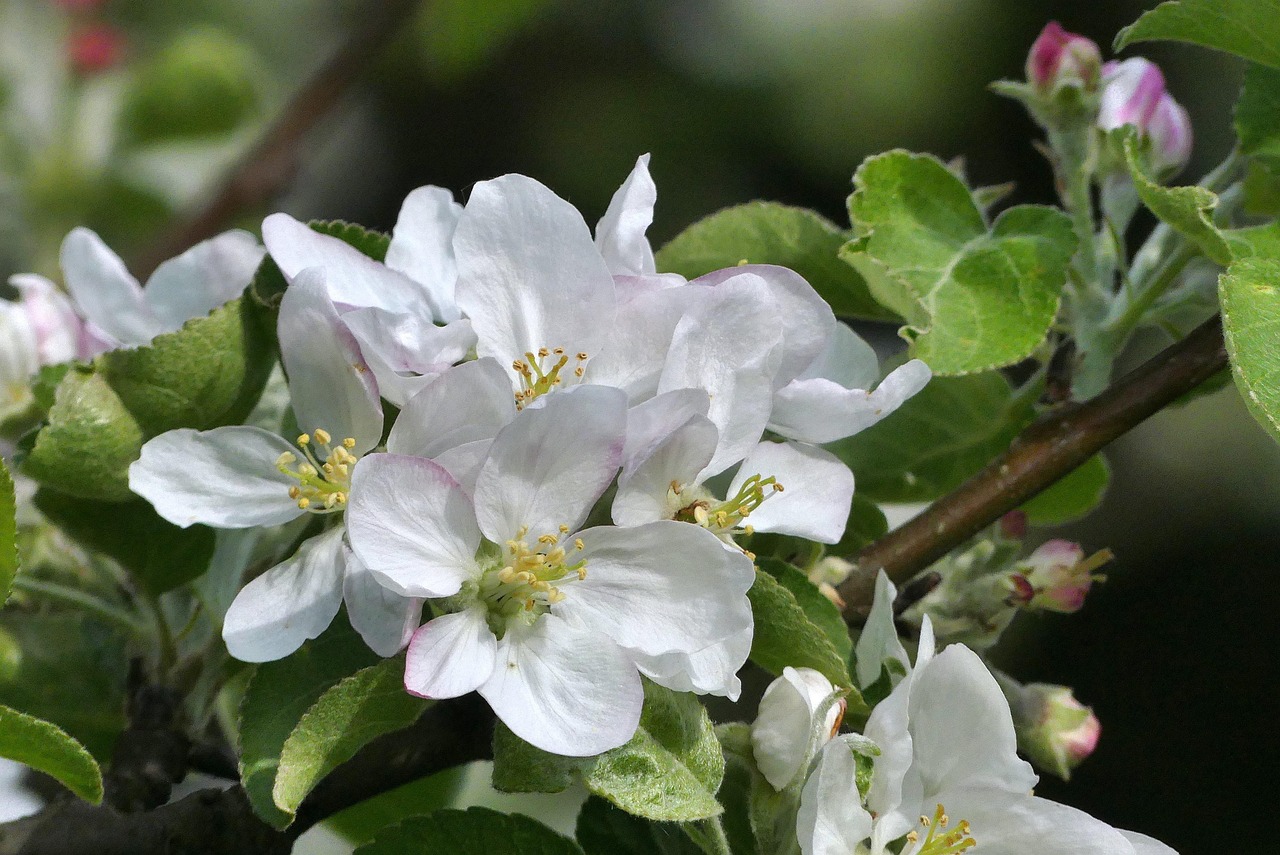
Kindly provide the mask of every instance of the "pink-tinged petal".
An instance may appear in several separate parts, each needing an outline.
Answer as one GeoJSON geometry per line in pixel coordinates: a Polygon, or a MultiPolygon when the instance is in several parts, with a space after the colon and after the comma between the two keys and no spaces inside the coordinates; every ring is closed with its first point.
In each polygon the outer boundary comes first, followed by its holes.
{"type": "Polygon", "coordinates": [[[1161,98],[1166,92],[1163,74],[1157,65],[1141,57],[1133,57],[1120,62],[1107,63],[1103,68],[1103,83],[1098,124],[1103,130],[1110,131],[1125,125],[1134,125],[1141,133],[1145,133],[1161,98]]]}
{"type": "Polygon", "coordinates": [[[752,617],[746,594],[755,578],[752,562],[740,552],[726,548],[718,538],[699,526],[673,521],[661,521],[625,528],[608,526],[588,529],[578,534],[585,547],[580,555],[586,562],[586,578],[565,586],[565,599],[552,608],[555,613],[610,637],[627,651],[652,657],[671,652],[693,653],[752,627],[752,617]]]}
{"type": "Polygon", "coordinates": [[[1175,850],[1161,842],[1145,835],[1125,830],[1118,831],[1133,847],[1134,855],[1177,855],[1175,850]]]}
{"type": "Polygon", "coordinates": [[[579,212],[535,180],[519,175],[508,175],[475,185],[454,237],[458,279],[456,293],[459,308],[471,319],[478,337],[477,354],[496,357],[504,367],[540,348],[561,349],[572,358],[577,353],[598,354],[614,324],[615,301],[613,280],[579,212]]]}
{"type": "Polygon", "coordinates": [[[490,440],[516,416],[516,410],[512,387],[504,369],[493,358],[481,358],[450,368],[410,400],[403,408],[388,437],[387,450],[393,453],[432,458],[459,446],[481,440],[490,440]]]}
{"type": "Polygon", "coordinates": [[[704,476],[714,475],[742,459],[759,442],[772,408],[773,379],[777,368],[780,337],[777,308],[765,281],[752,273],[738,275],[710,289],[709,296],[696,302],[677,325],[658,389],[659,393],[684,388],[702,388],[711,396],[708,416],[720,431],[719,447],[704,476]]]}
{"type": "Polygon", "coordinates": [[[491,541],[502,544],[525,529],[530,542],[543,534],[559,534],[560,524],[575,530],[614,477],[620,465],[626,426],[626,397],[620,390],[597,386],[582,386],[549,395],[543,407],[526,409],[496,435],[476,482],[475,505],[480,528],[491,541]]]}
{"type": "Polygon", "coordinates": [[[176,331],[189,319],[205,316],[214,309],[239,296],[249,284],[265,253],[252,234],[241,230],[225,232],[198,244],[176,257],[161,264],[150,277],[143,292],[144,299],[160,322],[164,331],[176,331]]]}
{"type": "Polygon", "coordinates": [[[267,216],[262,225],[263,239],[269,253],[290,283],[304,270],[314,267],[324,268],[329,295],[333,302],[351,308],[378,307],[394,312],[410,312],[435,316],[435,307],[426,305],[424,290],[410,278],[368,257],[340,239],[319,233],[286,214],[278,213],[267,216]]]}
{"type": "Polygon", "coordinates": [[[623,455],[623,473],[625,477],[628,472],[652,454],[656,447],[694,416],[707,416],[711,399],[703,389],[686,388],[664,393],[631,407],[627,415],[627,433],[623,455]]]}
{"type": "MultiPolygon", "coordinates": [[[[365,308],[343,313],[341,318],[355,338],[377,382],[380,395],[400,407],[450,367],[463,360],[476,343],[476,337],[468,320],[457,320],[440,327],[421,315],[408,313],[395,313],[379,308],[365,308]]],[[[504,380],[509,387],[510,382],[504,373],[504,380]]]]}
{"type": "MultiPolygon", "coordinates": [[[[695,479],[711,460],[718,442],[718,431],[708,418],[695,415],[663,441],[630,470],[621,474],[612,508],[612,518],[617,525],[632,526],[664,519],[672,519],[677,511],[684,507],[679,496],[671,496],[672,484],[693,488],[697,486],[695,479]]],[[[698,498],[697,490],[685,492],[687,505],[698,498]]]]}
{"type": "Polygon", "coordinates": [[[743,462],[728,490],[728,496],[735,496],[750,476],[775,477],[782,490],[767,494],[767,499],[744,521],[760,531],[793,535],[823,543],[837,543],[843,535],[849,515],[854,491],[854,477],[849,467],[829,452],[811,445],[765,442],[759,444],[743,462]]]}
{"type": "Polygon", "coordinates": [[[435,462],[421,458],[377,453],[361,460],[355,467],[346,519],[352,548],[362,563],[386,586],[405,596],[433,598],[450,596],[458,592],[463,583],[479,575],[474,558],[481,539],[469,498],[447,472],[435,462]]]}
{"type": "Polygon", "coordinates": [[[475,605],[465,611],[448,614],[431,620],[417,630],[409,644],[406,660],[405,687],[410,693],[420,697],[440,699],[454,698],[476,690],[488,680],[493,672],[498,651],[498,640],[486,622],[486,611],[482,605],[475,605]]]}
{"type": "Polygon", "coordinates": [[[494,671],[479,690],[501,720],[518,736],[538,748],[565,756],[592,756],[624,744],[633,736],[638,725],[643,699],[641,680],[633,662],[607,637],[548,613],[530,625],[514,623],[499,642],[494,671]]]}
{"type": "MultiPolygon", "coordinates": [[[[1134,846],[1121,833],[1107,824],[1079,810],[1022,792],[1012,793],[991,789],[965,788],[929,794],[928,803],[921,805],[921,813],[931,815],[938,804],[942,804],[953,828],[962,820],[969,822],[971,836],[977,844],[972,851],[986,855],[1096,855],[1134,855],[1134,846]]],[[[904,855],[913,855],[917,848],[909,846],[903,850],[904,855]]]]}
{"type": "Polygon", "coordinates": [[[656,393],[676,325],[694,302],[705,297],[707,288],[685,286],[651,291],[637,295],[618,305],[615,324],[598,353],[587,362],[584,382],[620,388],[627,392],[629,400],[634,403],[653,397],[656,393]]]}
{"type": "Polygon", "coordinates": [[[345,546],[346,572],[343,587],[343,597],[351,625],[374,652],[383,657],[393,656],[404,648],[421,622],[422,602],[420,598],[403,596],[384,587],[353,553],[349,546],[345,546]]]}
{"type": "Polygon", "coordinates": [[[638,158],[633,170],[613,196],[605,214],[597,224],[595,243],[613,275],[641,275],[654,273],[656,268],[652,249],[645,235],[653,220],[656,197],[656,187],[649,173],[650,155],[646,153],[638,158]]]}
{"type": "Polygon", "coordinates": [[[803,277],[788,268],[773,265],[749,264],[713,272],[694,280],[693,284],[719,286],[743,274],[753,274],[766,285],[775,309],[774,324],[780,328],[782,344],[774,384],[777,389],[798,375],[824,352],[829,338],[836,330],[836,319],[830,307],[803,277]]]}
{"type": "Polygon", "coordinates": [[[304,542],[295,555],[253,580],[240,591],[225,616],[222,635],[230,654],[241,661],[252,662],[274,661],[293,653],[306,640],[317,637],[327,628],[336,614],[342,601],[344,568],[343,529],[338,526],[304,542]]]}
{"type": "Polygon", "coordinates": [[[142,290],[136,279],[129,273],[121,259],[93,232],[85,228],[76,228],[69,233],[62,243],[60,258],[66,287],[85,318],[93,323],[123,346],[140,346],[148,343],[162,330],[162,325],[144,299],[142,290]]]}
{"type": "Polygon", "coordinates": [[[896,411],[904,402],[924,388],[932,376],[926,364],[919,360],[911,360],[890,373],[874,391],[845,388],[825,378],[797,379],[775,393],[768,428],[783,436],[810,443],[827,443],[861,432],[896,411]]]}
{"type": "Polygon", "coordinates": [[[20,307],[25,315],[32,337],[31,344],[35,351],[40,365],[52,365],[79,358],[84,359],[97,354],[85,353],[81,345],[84,340],[84,325],[67,298],[46,278],[33,274],[18,274],[10,277],[9,283],[18,289],[21,296],[20,307]]]}
{"type": "Polygon", "coordinates": [[[452,246],[452,239],[463,210],[448,189],[434,186],[424,186],[411,191],[403,202],[386,255],[386,266],[407,276],[425,289],[430,302],[439,312],[435,319],[442,322],[452,322],[460,317],[454,295],[457,273],[452,246]]]}
{"type": "Polygon", "coordinates": [[[873,818],[860,804],[856,782],[857,764],[852,749],[842,741],[834,741],[827,744],[819,756],[818,764],[805,783],[796,820],[797,838],[803,855],[851,855],[871,835],[873,818]]]}
{"type": "Polygon", "coordinates": [[[245,528],[281,524],[297,517],[301,512],[288,490],[298,482],[279,471],[276,464],[281,454],[298,450],[281,438],[257,427],[231,426],[204,431],[177,429],[157,436],[143,445],[139,459],[129,466],[130,490],[151,502],[159,515],[181,528],[200,523],[222,528],[245,528]]]}
{"type": "Polygon", "coordinates": [[[282,360],[298,425],[305,433],[324,428],[337,441],[350,437],[356,440],[354,450],[358,455],[374,447],[381,438],[383,420],[379,394],[376,383],[354,338],[343,323],[328,293],[322,270],[314,269],[301,272],[283,296],[278,319],[278,334],[282,360]]]}
{"type": "Polygon", "coordinates": [[[748,658],[753,634],[750,627],[692,653],[672,652],[652,656],[630,652],[641,673],[654,682],[674,691],[721,696],[735,702],[739,699],[742,687],[738,674],[748,658]]]}

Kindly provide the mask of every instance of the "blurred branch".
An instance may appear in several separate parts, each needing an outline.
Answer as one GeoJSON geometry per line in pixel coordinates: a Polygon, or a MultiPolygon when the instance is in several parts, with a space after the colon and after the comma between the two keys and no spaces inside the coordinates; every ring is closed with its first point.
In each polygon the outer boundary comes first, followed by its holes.
{"type": "Polygon", "coordinates": [[[851,623],[861,622],[869,610],[875,577],[881,568],[899,586],[995,521],[1055,483],[1096,454],[1099,450],[1225,368],[1228,364],[1219,317],[1215,317],[1114,383],[1111,387],[1091,400],[1054,409],[1025,429],[998,458],[977,474],[904,525],[864,548],[855,559],[858,568],[838,589],[846,604],[844,616],[851,623]]]}
{"type": "Polygon", "coordinates": [[[326,116],[363,72],[381,53],[420,4],[420,0],[368,0],[360,28],[350,36],[346,43],[297,91],[259,141],[236,164],[201,209],[177,221],[131,263],[131,270],[144,281],[159,264],[227,228],[239,215],[269,202],[287,187],[296,171],[302,142],[307,133],[326,116]]]}

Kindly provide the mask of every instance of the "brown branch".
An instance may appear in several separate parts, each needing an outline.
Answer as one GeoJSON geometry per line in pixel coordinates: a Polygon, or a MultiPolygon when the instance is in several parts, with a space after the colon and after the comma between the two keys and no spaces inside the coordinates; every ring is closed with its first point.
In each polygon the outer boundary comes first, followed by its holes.
{"type": "Polygon", "coordinates": [[[882,568],[895,583],[902,584],[983,529],[1067,475],[1112,441],[1228,366],[1219,317],[1215,317],[1114,383],[1110,388],[1087,402],[1054,409],[1024,430],[996,460],[914,519],[863,549],[856,558],[857,569],[838,589],[846,604],[845,618],[853,624],[865,619],[876,574],[882,568]]]}
{"type": "Polygon", "coordinates": [[[159,264],[230,226],[239,215],[269,202],[287,187],[297,168],[302,139],[339,101],[363,70],[376,58],[418,6],[421,0],[368,0],[360,29],[298,90],[259,141],[236,164],[200,210],[180,220],[157,238],[130,266],[138,277],[145,279],[159,264]]]}

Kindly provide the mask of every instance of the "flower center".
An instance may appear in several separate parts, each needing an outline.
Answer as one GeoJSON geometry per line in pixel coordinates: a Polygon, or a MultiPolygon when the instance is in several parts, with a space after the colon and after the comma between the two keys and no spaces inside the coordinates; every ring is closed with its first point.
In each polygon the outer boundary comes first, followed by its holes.
{"type": "MultiPolygon", "coordinates": [[[[548,349],[544,347],[535,352],[525,352],[525,360],[515,360],[512,365],[520,380],[521,387],[515,394],[517,408],[522,409],[532,401],[564,382],[561,372],[567,367],[570,358],[563,348],[548,349]]],[[[585,372],[585,364],[590,355],[584,352],[577,352],[574,357],[576,364],[572,371],[573,377],[581,379],[585,372]]]]}
{"type": "Polygon", "coordinates": [[[296,501],[299,508],[315,513],[327,513],[344,509],[349,495],[351,470],[359,458],[351,452],[357,442],[351,437],[344,438],[338,445],[333,445],[331,434],[318,427],[312,434],[303,433],[296,439],[301,458],[290,451],[282,453],[276,463],[277,470],[299,482],[289,488],[289,496],[296,501]]]}
{"type": "MultiPolygon", "coordinates": [[[[933,818],[922,815],[919,821],[927,834],[919,848],[912,850],[912,855],[956,855],[977,845],[976,840],[971,836],[969,823],[963,819],[952,831],[945,831],[949,823],[949,818],[944,811],[943,805],[938,804],[933,818]]],[[[919,832],[913,830],[906,835],[909,845],[920,842],[919,832]]]]}
{"type": "Polygon", "coordinates": [[[568,535],[569,527],[561,524],[557,533],[543,534],[531,544],[526,540],[527,528],[522,528],[515,538],[506,542],[501,566],[496,566],[485,572],[479,583],[479,595],[488,608],[491,627],[500,637],[512,619],[531,621],[550,611],[550,606],[566,599],[560,586],[586,578],[587,561],[576,556],[584,547],[583,540],[575,538],[568,550],[560,541],[568,535]]]}
{"type": "Polygon", "coordinates": [[[726,534],[740,527],[748,536],[754,529],[744,521],[769,497],[784,490],[773,476],[766,478],[756,474],[747,479],[735,495],[721,502],[712,501],[704,489],[691,501],[681,504],[683,496],[688,488],[675,481],[671,483],[668,493],[668,503],[679,508],[672,518],[678,521],[690,522],[707,528],[718,535],[726,534]]]}

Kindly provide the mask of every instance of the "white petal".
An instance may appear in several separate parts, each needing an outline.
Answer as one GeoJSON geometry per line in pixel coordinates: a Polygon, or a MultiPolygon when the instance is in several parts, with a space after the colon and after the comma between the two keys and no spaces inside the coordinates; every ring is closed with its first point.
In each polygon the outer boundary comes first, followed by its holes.
{"type": "MultiPolygon", "coordinates": [[[[1079,810],[1024,793],[1007,793],[999,790],[963,789],[938,793],[931,804],[922,805],[920,813],[932,815],[938,802],[943,805],[953,828],[961,819],[970,822],[971,835],[977,844],[972,851],[989,855],[1133,855],[1134,847],[1119,831],[1079,810]]],[[[910,846],[903,850],[908,855],[914,851],[910,846]]]]}
{"type": "MultiPolygon", "coordinates": [[[[695,415],[655,448],[629,472],[622,472],[612,507],[612,518],[617,525],[630,526],[670,518],[682,506],[669,500],[672,483],[695,488],[697,475],[709,464],[717,446],[718,431],[708,418],[695,415]]],[[[697,496],[690,490],[687,498],[691,503],[697,496]]]]}
{"type": "Polygon", "coordinates": [[[630,739],[638,726],[643,694],[639,673],[623,652],[605,636],[547,614],[530,626],[516,623],[499,642],[493,675],[478,689],[500,719],[518,736],[538,748],[566,756],[592,756],[622,745],[630,739]]]}
{"type": "Polygon", "coordinates": [[[891,659],[898,661],[903,667],[904,673],[910,670],[910,663],[899,637],[894,623],[893,604],[897,594],[896,588],[881,569],[877,576],[872,607],[855,647],[856,674],[860,688],[865,689],[879,679],[885,662],[891,659]]]}
{"type": "Polygon", "coordinates": [[[823,351],[796,379],[824,378],[832,381],[845,388],[867,389],[872,387],[880,377],[879,361],[874,349],[845,323],[837,323],[827,341],[823,351]]]}
{"type": "Polygon", "coordinates": [[[738,674],[748,658],[752,640],[752,628],[748,627],[693,653],[671,652],[654,656],[632,653],[640,672],[654,682],[674,691],[723,696],[736,703],[743,689],[738,674]]]}
{"type": "Polygon", "coordinates": [[[20,307],[26,317],[32,336],[31,344],[41,365],[52,365],[76,359],[87,359],[97,354],[86,347],[86,337],[83,323],[66,297],[47,278],[33,274],[17,274],[9,278],[9,283],[18,289],[21,295],[20,307]]]}
{"type": "Polygon", "coordinates": [[[826,378],[796,379],[776,393],[768,428],[784,436],[807,442],[824,443],[851,436],[877,423],[889,415],[925,386],[932,375],[926,364],[919,360],[911,360],[888,375],[872,393],[861,389],[848,389],[826,378]]]}
{"type": "Polygon", "coordinates": [[[491,439],[515,417],[516,411],[512,388],[505,370],[493,358],[481,358],[450,368],[405,404],[388,437],[387,450],[393,453],[432,458],[464,444],[491,439]]]}
{"type": "Polygon", "coordinates": [[[459,445],[440,454],[433,459],[448,472],[468,495],[474,495],[476,482],[480,471],[488,455],[493,440],[479,440],[459,445]]]}
{"type": "Polygon", "coordinates": [[[388,454],[374,454],[359,461],[353,474],[350,503],[346,516],[351,544],[358,558],[385,585],[406,597],[451,597],[465,582],[477,575],[474,557],[481,540],[469,499],[451,476],[436,463],[422,458],[388,454]]]}
{"type": "Polygon", "coordinates": [[[650,155],[646,153],[638,158],[633,170],[612,198],[609,206],[596,228],[596,244],[613,275],[641,275],[656,272],[653,252],[645,234],[652,222],[656,200],[656,187],[649,173],[650,155]]]}
{"type": "Polygon", "coordinates": [[[819,748],[829,740],[834,722],[839,713],[838,706],[832,706],[822,722],[815,719],[818,709],[835,691],[834,686],[818,672],[809,668],[797,669],[788,666],[766,689],[760,701],[758,714],[751,728],[751,738],[756,765],[774,789],[780,791],[786,788],[800,771],[817,736],[819,748]]]}
{"type": "Polygon", "coordinates": [[[425,305],[423,289],[409,278],[368,257],[340,239],[319,233],[286,214],[278,213],[267,216],[262,225],[263,238],[270,255],[290,283],[305,269],[315,267],[324,268],[329,295],[334,302],[350,308],[379,307],[395,312],[416,312],[434,316],[433,308],[425,305]]]}
{"type": "Polygon", "coordinates": [[[161,331],[161,324],[143,298],[143,292],[136,279],[129,273],[121,259],[92,231],[79,227],[72,230],[62,242],[60,258],[66,287],[84,316],[124,346],[138,346],[146,344],[161,331]]]}
{"type": "MultiPolygon", "coordinates": [[[[468,320],[456,320],[445,326],[437,326],[428,318],[413,313],[395,313],[374,307],[342,313],[342,320],[355,338],[366,361],[376,378],[380,394],[400,408],[419,391],[431,383],[438,375],[463,359],[475,344],[475,335],[468,320]]],[[[504,373],[504,380],[510,387],[510,382],[504,373]]]]}
{"type": "Polygon", "coordinates": [[[437,617],[421,627],[413,634],[406,657],[405,686],[410,693],[420,697],[444,699],[458,697],[478,689],[494,671],[498,642],[487,624],[485,607],[476,605],[467,610],[437,617]]]}
{"type": "Polygon", "coordinates": [[[560,524],[575,530],[618,471],[625,436],[626,398],[620,390],[596,386],[582,386],[549,395],[545,407],[525,409],[497,435],[475,485],[475,507],[481,530],[496,544],[513,538],[524,527],[531,540],[548,533],[558,534],[560,524]]]}
{"type": "Polygon", "coordinates": [[[586,578],[565,586],[565,600],[553,607],[555,613],[607,635],[631,653],[655,656],[674,651],[692,653],[751,627],[751,610],[746,594],[755,578],[752,562],[738,551],[726,549],[720,540],[700,526],[672,521],[661,521],[625,528],[608,526],[588,529],[578,534],[585,547],[580,556],[586,560],[586,578]]]}
{"type": "Polygon", "coordinates": [[[658,395],[630,408],[627,417],[627,430],[623,466],[624,473],[647,458],[656,447],[693,416],[707,416],[710,400],[705,390],[689,388],[675,390],[658,395]]]}
{"type": "Polygon", "coordinates": [[[656,393],[676,326],[695,300],[705,296],[708,289],[688,286],[649,291],[635,296],[617,306],[616,321],[599,350],[586,364],[585,382],[622,388],[633,403],[645,400],[656,393]]]}
{"type": "Polygon", "coordinates": [[[161,323],[164,331],[176,331],[189,319],[205,316],[214,309],[239,296],[249,284],[264,254],[264,250],[249,232],[233,229],[197,244],[180,255],[161,264],[149,279],[143,293],[145,300],[161,323]]]}
{"type": "Polygon", "coordinates": [[[796,820],[797,834],[802,855],[851,855],[870,836],[873,821],[870,814],[861,806],[856,784],[856,759],[850,747],[838,740],[829,743],[819,756],[818,764],[805,783],[796,820]]]}
{"type": "Polygon", "coordinates": [[[1119,831],[1133,847],[1134,855],[1178,855],[1174,849],[1159,841],[1142,834],[1125,830],[1119,831]]]}
{"type": "Polygon", "coordinates": [[[449,189],[433,186],[424,186],[411,191],[403,202],[386,255],[386,266],[407,276],[424,287],[431,302],[440,312],[436,320],[448,322],[458,319],[459,314],[454,295],[457,274],[452,247],[452,238],[463,209],[454,199],[449,189]]]}
{"type": "Polygon", "coordinates": [[[322,271],[313,269],[302,272],[285,292],[280,306],[278,332],[282,360],[298,425],[305,433],[324,428],[338,441],[350,437],[356,440],[354,451],[359,455],[380,442],[383,422],[378,389],[355,340],[342,322],[325,286],[322,271]]]}
{"type": "Polygon", "coordinates": [[[453,238],[459,277],[456,292],[459,307],[472,321],[478,337],[477,354],[497,357],[504,367],[540,348],[562,348],[572,358],[577,352],[598,353],[614,320],[615,301],[612,277],[595,247],[588,228],[577,210],[535,180],[514,174],[476,184],[453,238]]]}
{"type": "MultiPolygon", "coordinates": [[[[911,679],[903,679],[885,699],[875,706],[864,729],[864,735],[874,741],[882,753],[874,759],[874,772],[866,800],[867,807],[878,815],[877,834],[881,839],[891,840],[906,833],[915,822],[914,817],[904,823],[900,830],[885,822],[890,814],[901,815],[899,808],[903,806],[903,794],[913,757],[913,745],[908,714],[912,683],[911,679]]],[[[903,809],[909,814],[914,812],[916,805],[908,805],[903,809]]]]}
{"type": "Polygon", "coordinates": [[[296,650],[304,641],[316,637],[326,629],[336,614],[342,601],[343,561],[343,528],[338,526],[306,541],[293,556],[252,581],[238,594],[225,616],[222,635],[231,656],[246,662],[265,662],[283,658],[296,650]]]}
{"type": "Polygon", "coordinates": [[[343,588],[343,597],[350,622],[369,647],[381,657],[391,657],[403,649],[420,623],[423,601],[419,598],[402,596],[384,587],[346,545],[345,558],[346,570],[343,588]]]}
{"type": "Polygon", "coordinates": [[[298,451],[288,441],[257,427],[231,426],[202,431],[179,429],[163,433],[143,445],[139,459],[129,467],[130,489],[153,504],[158,514],[181,528],[200,523],[223,528],[242,528],[282,524],[303,513],[287,493],[297,482],[278,470],[276,463],[282,453],[298,451]]]}
{"type": "Polygon", "coordinates": [[[760,531],[792,535],[823,543],[837,543],[843,535],[850,512],[854,488],[854,477],[848,466],[829,452],[814,446],[791,443],[763,442],[756,446],[740,467],[728,491],[729,496],[736,495],[747,478],[753,475],[773,476],[784,489],[771,494],[745,521],[760,531]]]}

